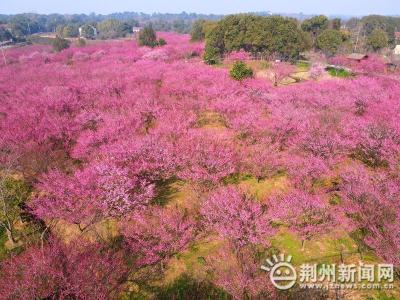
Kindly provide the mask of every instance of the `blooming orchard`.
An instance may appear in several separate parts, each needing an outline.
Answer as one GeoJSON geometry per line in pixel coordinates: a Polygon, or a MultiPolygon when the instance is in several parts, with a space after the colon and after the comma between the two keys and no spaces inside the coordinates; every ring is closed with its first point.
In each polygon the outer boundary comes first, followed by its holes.
{"type": "MultiPolygon", "coordinates": [[[[377,58],[359,65],[360,73],[355,78],[311,81],[278,87],[273,86],[293,71],[294,66],[284,63],[273,64],[275,83],[253,77],[236,82],[230,78],[226,69],[204,65],[201,59],[204,44],[189,42],[189,36],[170,33],[158,33],[168,44],[154,48],[140,47],[131,41],[101,42],[53,53],[46,46],[29,46],[5,51],[7,65],[0,65],[0,164],[22,178],[33,190],[21,209],[41,227],[39,238],[25,242],[20,254],[12,254],[0,264],[0,299],[56,298],[95,299],[118,298],[133,286],[143,289],[166,271],[173,259],[196,249],[198,242],[211,240],[221,246],[216,255],[205,256],[205,268],[213,275],[208,279],[236,298],[274,296],[257,272],[257,253],[268,250],[274,237],[285,227],[301,240],[310,240],[336,229],[364,231],[363,240],[382,260],[400,266],[400,240],[399,231],[400,207],[399,188],[400,122],[400,76],[385,74],[377,58]],[[279,176],[285,178],[283,187],[278,194],[255,196],[240,182],[253,177],[259,186],[279,176]],[[81,233],[71,242],[51,225],[55,222],[79,227],[81,233]],[[173,188],[171,182],[190,189],[196,196],[184,193],[178,202],[167,193],[173,188]],[[112,222],[113,237],[103,238],[99,229],[106,222],[112,222]],[[218,255],[229,260],[230,271],[217,259],[218,255]],[[333,204],[332,197],[340,199],[333,204]]],[[[229,56],[231,60],[249,58],[242,50],[229,56]]]]}

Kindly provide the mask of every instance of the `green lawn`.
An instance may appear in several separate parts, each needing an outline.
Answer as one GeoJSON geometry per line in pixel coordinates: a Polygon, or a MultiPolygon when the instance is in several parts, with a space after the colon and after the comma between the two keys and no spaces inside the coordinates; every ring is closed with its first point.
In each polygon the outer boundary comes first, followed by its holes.
{"type": "Polygon", "coordinates": [[[326,69],[329,74],[334,77],[345,78],[351,77],[353,75],[350,72],[344,69],[338,69],[333,67],[329,67],[326,69]]]}

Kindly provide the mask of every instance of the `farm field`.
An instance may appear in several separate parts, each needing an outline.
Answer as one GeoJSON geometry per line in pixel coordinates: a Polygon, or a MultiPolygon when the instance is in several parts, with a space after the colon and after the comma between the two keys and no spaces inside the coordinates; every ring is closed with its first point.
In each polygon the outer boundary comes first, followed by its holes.
{"type": "Polygon", "coordinates": [[[0,228],[0,299],[365,299],[400,299],[399,280],[400,254],[400,73],[387,73],[383,63],[374,58],[360,65],[355,76],[335,77],[325,73],[315,79],[311,65],[298,64],[274,83],[278,67],[272,63],[248,61],[256,76],[241,80],[232,79],[229,72],[235,60],[211,67],[203,62],[204,42],[190,42],[190,35],[158,31],[157,36],[167,41],[163,47],[142,47],[132,40],[90,42],[84,47],[72,46],[55,54],[49,46],[33,45],[5,50],[4,62],[0,66],[0,191],[4,199],[13,199],[12,205],[0,213],[1,220],[7,217],[9,231],[0,228]],[[267,258],[282,253],[291,256],[294,267],[304,264],[394,264],[393,288],[357,290],[302,290],[298,282],[290,291],[279,291],[272,285],[268,275],[261,267],[267,258]]]}

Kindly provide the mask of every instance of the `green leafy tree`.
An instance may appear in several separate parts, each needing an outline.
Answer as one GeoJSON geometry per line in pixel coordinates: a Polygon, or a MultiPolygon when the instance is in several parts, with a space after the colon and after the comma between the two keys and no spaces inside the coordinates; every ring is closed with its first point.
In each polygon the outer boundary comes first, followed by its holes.
{"type": "Polygon", "coordinates": [[[163,46],[167,44],[166,40],[162,38],[161,37],[158,41],[158,45],[161,46],[163,46]]]}
{"type": "Polygon", "coordinates": [[[67,25],[59,25],[56,30],[57,34],[58,35],[65,38],[66,37],[77,37],[79,34],[78,26],[74,24],[69,24],[67,25]]]}
{"type": "Polygon", "coordinates": [[[52,44],[53,48],[54,51],[59,52],[70,47],[70,41],[67,40],[57,35],[52,44]]]}
{"type": "Polygon", "coordinates": [[[19,38],[32,34],[37,33],[39,30],[39,25],[36,21],[31,19],[25,15],[15,15],[10,21],[11,33],[15,36],[19,38]]]}
{"type": "Polygon", "coordinates": [[[179,33],[187,33],[187,29],[188,27],[187,23],[183,20],[174,20],[172,23],[172,30],[179,33]]]}
{"type": "Polygon", "coordinates": [[[207,44],[205,48],[204,59],[205,63],[212,65],[219,64],[221,61],[221,55],[219,49],[215,47],[208,45],[207,44]]]}
{"type": "Polygon", "coordinates": [[[318,15],[320,16],[315,16],[309,19],[304,20],[302,24],[301,25],[302,30],[311,33],[314,42],[315,42],[319,34],[328,28],[329,21],[327,17],[323,15],[318,15]]]}
{"type": "Polygon", "coordinates": [[[384,48],[388,46],[388,37],[385,31],[384,31],[380,29],[374,29],[370,35],[369,36],[367,42],[369,47],[370,47],[375,51],[377,51],[384,48]]]}
{"type": "Polygon", "coordinates": [[[2,174],[0,177],[0,227],[3,227],[6,231],[9,241],[13,244],[17,243],[18,241],[16,226],[17,222],[20,220],[21,208],[24,203],[29,195],[30,191],[26,184],[21,180],[2,174]]]}
{"type": "Polygon", "coordinates": [[[97,34],[97,30],[96,27],[91,24],[86,24],[81,27],[81,37],[89,39],[93,39],[95,38],[97,34]]]}
{"type": "Polygon", "coordinates": [[[13,36],[10,31],[3,27],[0,27],[0,42],[12,40],[13,38],[13,36]]]}
{"type": "Polygon", "coordinates": [[[328,28],[328,19],[327,17],[323,15],[318,15],[320,16],[315,16],[309,19],[304,20],[304,21],[301,26],[304,31],[306,31],[314,33],[318,33],[328,28]]]}
{"type": "Polygon", "coordinates": [[[194,41],[200,41],[205,39],[205,35],[204,26],[206,23],[206,21],[204,20],[198,20],[193,23],[191,33],[191,40],[194,41]]]}
{"type": "Polygon", "coordinates": [[[253,77],[253,70],[249,67],[242,61],[236,61],[233,66],[230,72],[231,79],[232,78],[239,81],[244,79],[247,78],[253,77]]]}
{"type": "Polygon", "coordinates": [[[336,30],[330,29],[326,29],[328,30],[323,31],[318,37],[316,42],[317,48],[323,51],[326,55],[331,56],[337,53],[343,41],[343,37],[341,32],[336,30]]]}
{"type": "Polygon", "coordinates": [[[370,36],[375,29],[379,29],[385,31],[387,35],[389,44],[394,46],[395,42],[395,32],[399,31],[400,27],[400,18],[398,17],[383,16],[375,15],[372,15],[361,18],[361,22],[363,26],[363,29],[367,37],[370,36]]]}
{"type": "Polygon", "coordinates": [[[99,37],[102,39],[111,39],[115,38],[124,37],[130,33],[132,28],[128,23],[122,22],[118,20],[112,19],[108,19],[98,24],[99,33],[99,37]]]}
{"type": "Polygon", "coordinates": [[[298,27],[297,21],[293,19],[277,16],[267,17],[248,14],[230,15],[221,20],[213,26],[211,30],[206,33],[206,44],[204,60],[208,63],[215,63],[223,54],[243,49],[247,52],[261,54],[285,60],[296,59],[305,48],[304,37],[302,32],[298,27]]]}
{"type": "Polygon", "coordinates": [[[335,30],[340,30],[341,28],[341,19],[339,18],[335,18],[331,20],[331,28],[335,30]]]}
{"type": "Polygon", "coordinates": [[[156,34],[152,26],[146,26],[139,32],[139,36],[138,39],[139,45],[143,46],[154,47],[158,45],[156,34]]]}
{"type": "Polygon", "coordinates": [[[78,27],[77,25],[69,24],[63,28],[62,36],[65,37],[78,37],[79,33],[78,27]]]}
{"type": "Polygon", "coordinates": [[[305,50],[308,50],[312,48],[313,46],[313,40],[311,34],[309,32],[301,31],[301,48],[305,50]]]}

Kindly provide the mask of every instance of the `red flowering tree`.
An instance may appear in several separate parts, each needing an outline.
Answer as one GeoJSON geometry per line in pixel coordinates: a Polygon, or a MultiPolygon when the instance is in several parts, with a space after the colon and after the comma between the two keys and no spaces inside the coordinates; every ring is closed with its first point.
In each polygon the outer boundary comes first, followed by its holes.
{"type": "Polygon", "coordinates": [[[140,265],[150,265],[165,261],[173,255],[185,249],[194,236],[195,232],[195,223],[182,213],[176,209],[166,209],[155,207],[147,211],[134,213],[128,221],[123,223],[123,233],[130,250],[139,256],[137,263],[140,265]]]}
{"type": "Polygon", "coordinates": [[[291,75],[291,74],[295,72],[296,68],[290,64],[289,63],[281,62],[276,62],[271,65],[271,71],[273,75],[273,80],[274,86],[278,86],[279,83],[285,78],[291,75]]]}
{"type": "Polygon", "coordinates": [[[35,214],[44,219],[51,219],[53,218],[62,219],[71,223],[87,226],[107,216],[119,216],[125,214],[133,209],[147,204],[154,194],[153,186],[146,181],[131,175],[126,169],[118,167],[112,164],[100,163],[95,163],[81,170],[77,170],[70,176],[57,171],[53,171],[43,176],[38,186],[40,193],[32,204],[33,209],[35,214]]]}
{"type": "Polygon", "coordinates": [[[211,137],[211,132],[204,132],[190,131],[188,135],[185,139],[181,139],[177,150],[180,156],[180,169],[177,174],[183,179],[194,181],[206,182],[215,184],[223,178],[236,172],[237,168],[237,156],[235,152],[234,146],[228,136],[217,133],[211,137]]]}
{"type": "Polygon", "coordinates": [[[300,190],[296,190],[278,199],[273,199],[271,213],[272,218],[286,225],[291,230],[301,236],[303,249],[304,249],[305,241],[311,239],[313,236],[327,232],[336,224],[336,218],[329,206],[323,199],[318,196],[306,193],[300,190]]]}
{"type": "Polygon", "coordinates": [[[400,204],[398,200],[400,196],[400,185],[398,179],[392,179],[387,177],[383,174],[369,172],[364,168],[358,167],[347,171],[342,174],[341,194],[343,198],[342,206],[345,212],[350,218],[354,226],[362,230],[365,233],[364,240],[368,246],[375,250],[377,254],[388,262],[399,266],[400,262],[400,234],[398,229],[400,225],[400,204]]]}
{"type": "Polygon", "coordinates": [[[233,298],[238,300],[243,299],[265,299],[274,296],[274,292],[275,292],[267,275],[260,267],[260,261],[254,253],[249,249],[241,249],[240,253],[233,255],[231,247],[225,246],[214,255],[208,258],[209,268],[214,275],[213,282],[229,293],[233,298]]]}
{"type": "Polygon", "coordinates": [[[207,227],[217,232],[221,237],[226,239],[232,243],[236,249],[238,249],[249,244],[261,244],[265,246],[269,246],[269,239],[275,232],[270,224],[270,220],[267,214],[267,208],[263,206],[245,192],[232,186],[223,187],[211,193],[207,200],[203,204],[201,208],[201,214],[207,227]]]}
{"type": "Polygon", "coordinates": [[[59,241],[53,239],[43,247],[33,246],[21,254],[4,261],[0,265],[0,299],[37,299],[49,298],[106,299],[118,298],[118,294],[130,271],[126,262],[127,255],[122,251],[113,249],[109,246],[95,243],[90,245],[86,244],[77,245],[73,242],[69,245],[64,245],[59,241]]]}

